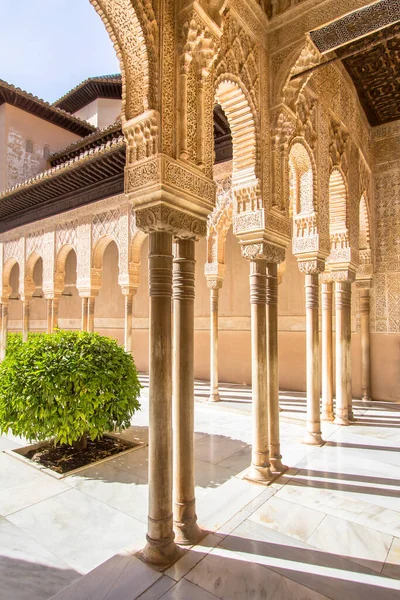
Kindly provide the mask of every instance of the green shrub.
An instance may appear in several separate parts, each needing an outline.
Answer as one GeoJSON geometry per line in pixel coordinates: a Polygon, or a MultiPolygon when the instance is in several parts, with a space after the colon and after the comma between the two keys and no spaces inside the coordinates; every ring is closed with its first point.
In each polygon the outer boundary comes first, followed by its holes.
{"type": "Polygon", "coordinates": [[[29,337],[27,342],[22,343],[17,336],[9,338],[9,349],[0,369],[0,431],[23,436],[30,440],[45,440],[54,437],[58,443],[74,444],[83,440],[88,436],[94,440],[104,433],[117,427],[128,428],[133,414],[141,407],[138,401],[141,387],[132,356],[113,340],[94,333],[59,331],[51,334],[36,334],[29,337]]]}

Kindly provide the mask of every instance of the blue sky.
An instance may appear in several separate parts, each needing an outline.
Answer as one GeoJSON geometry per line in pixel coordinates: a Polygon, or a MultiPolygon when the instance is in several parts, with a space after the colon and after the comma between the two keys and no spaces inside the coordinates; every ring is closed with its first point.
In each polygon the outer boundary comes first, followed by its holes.
{"type": "Polygon", "coordinates": [[[115,73],[120,71],[119,64],[109,37],[101,20],[88,0],[0,0],[0,78],[21,88],[49,102],[53,102],[83,80],[90,76],[115,73]]]}

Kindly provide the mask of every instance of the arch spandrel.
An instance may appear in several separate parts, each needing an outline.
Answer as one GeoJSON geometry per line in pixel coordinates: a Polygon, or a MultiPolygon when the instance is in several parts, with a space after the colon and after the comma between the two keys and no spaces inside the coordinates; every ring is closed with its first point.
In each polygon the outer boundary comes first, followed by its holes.
{"type": "Polygon", "coordinates": [[[151,108],[155,108],[155,104],[157,96],[157,58],[158,28],[151,0],[89,0],[105,25],[115,49],[121,68],[123,89],[122,98],[122,114],[123,122],[139,115],[151,108]]]}

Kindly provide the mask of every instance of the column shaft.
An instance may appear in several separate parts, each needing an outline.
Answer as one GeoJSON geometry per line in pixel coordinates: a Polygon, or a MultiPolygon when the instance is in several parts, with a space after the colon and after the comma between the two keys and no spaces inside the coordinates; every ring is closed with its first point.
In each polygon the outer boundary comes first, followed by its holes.
{"type": "Polygon", "coordinates": [[[332,290],[333,286],[332,282],[326,282],[322,284],[322,414],[321,419],[324,421],[334,421],[333,406],[333,361],[332,316],[332,290]]]}
{"type": "Polygon", "coordinates": [[[266,260],[251,260],[250,265],[250,287],[251,321],[252,369],[252,410],[253,432],[252,461],[247,478],[258,481],[269,481],[272,477],[270,469],[269,449],[268,401],[266,376],[267,371],[266,320],[266,260]]]}
{"type": "Polygon", "coordinates": [[[342,425],[349,425],[349,412],[348,381],[350,376],[349,367],[349,347],[351,336],[351,285],[349,281],[335,282],[336,331],[336,412],[335,423],[342,425]]]}
{"type": "Polygon", "coordinates": [[[171,315],[172,283],[172,234],[165,232],[150,232],[149,237],[149,275],[150,317],[149,321],[150,347],[149,373],[150,377],[149,396],[149,506],[147,544],[143,551],[143,556],[146,561],[160,566],[167,565],[177,558],[178,550],[174,542],[172,503],[172,354],[171,315]]]}
{"type": "Polygon", "coordinates": [[[174,527],[177,542],[185,544],[195,544],[201,539],[202,533],[197,523],[197,517],[195,507],[194,452],[194,308],[195,286],[195,242],[191,240],[177,240],[175,244],[175,257],[173,263],[173,302],[174,306],[173,379],[173,389],[174,419],[173,423],[174,489],[174,527]]]}
{"type": "Polygon", "coordinates": [[[307,431],[303,442],[312,445],[321,445],[323,442],[321,435],[320,410],[319,347],[319,287],[318,274],[308,272],[305,276],[306,306],[306,360],[307,390],[307,431]]]}
{"type": "Polygon", "coordinates": [[[94,318],[95,302],[95,298],[93,297],[88,297],[87,300],[87,331],[89,332],[93,332],[94,330],[94,318]]]}
{"type": "Polygon", "coordinates": [[[59,298],[57,297],[58,298],[53,298],[52,303],[52,329],[53,331],[57,329],[58,329],[59,325],[58,321],[59,309],[59,298]]]}
{"type": "Polygon", "coordinates": [[[86,297],[82,297],[82,313],[81,330],[83,331],[87,331],[88,329],[88,298],[86,297]]]}
{"type": "Polygon", "coordinates": [[[126,294],[125,297],[125,321],[124,340],[124,344],[126,352],[132,353],[132,331],[133,309],[133,294],[126,294]]]}
{"type": "Polygon", "coordinates": [[[371,362],[370,339],[370,288],[360,288],[360,304],[361,338],[361,377],[362,399],[364,401],[370,401],[372,397],[371,394],[371,362]]]}
{"type": "Polygon", "coordinates": [[[283,472],[286,468],[282,463],[282,456],[280,450],[279,398],[278,344],[278,265],[275,263],[267,263],[267,269],[266,292],[266,317],[267,359],[268,412],[269,434],[269,444],[271,470],[275,472],[283,472]]]}
{"type": "Polygon", "coordinates": [[[28,339],[29,327],[29,299],[25,298],[22,304],[23,315],[22,324],[22,338],[25,343],[28,339]]]}
{"type": "Polygon", "coordinates": [[[48,334],[52,333],[53,329],[53,299],[51,298],[47,298],[46,302],[47,306],[47,332],[48,334]]]}
{"type": "Polygon", "coordinates": [[[218,369],[218,321],[219,287],[210,288],[210,401],[215,402],[220,401],[219,392],[218,369]]]}

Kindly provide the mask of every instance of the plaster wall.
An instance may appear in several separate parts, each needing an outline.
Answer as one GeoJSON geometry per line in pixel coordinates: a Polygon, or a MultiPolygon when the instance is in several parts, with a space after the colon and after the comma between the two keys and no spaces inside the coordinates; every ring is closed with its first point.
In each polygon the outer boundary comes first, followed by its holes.
{"type": "Polygon", "coordinates": [[[87,105],[75,113],[74,115],[101,129],[111,125],[116,121],[120,114],[122,106],[122,101],[118,99],[98,98],[87,105]]]}
{"type": "Polygon", "coordinates": [[[61,150],[73,142],[81,139],[79,136],[40,118],[8,104],[4,104],[4,119],[6,156],[0,156],[4,176],[2,181],[0,174],[0,185],[4,186],[0,190],[9,188],[30,178],[47,169],[47,160],[44,154],[45,145],[49,147],[50,152],[55,152],[61,150]],[[27,140],[33,140],[33,152],[27,152],[27,140]]]}

